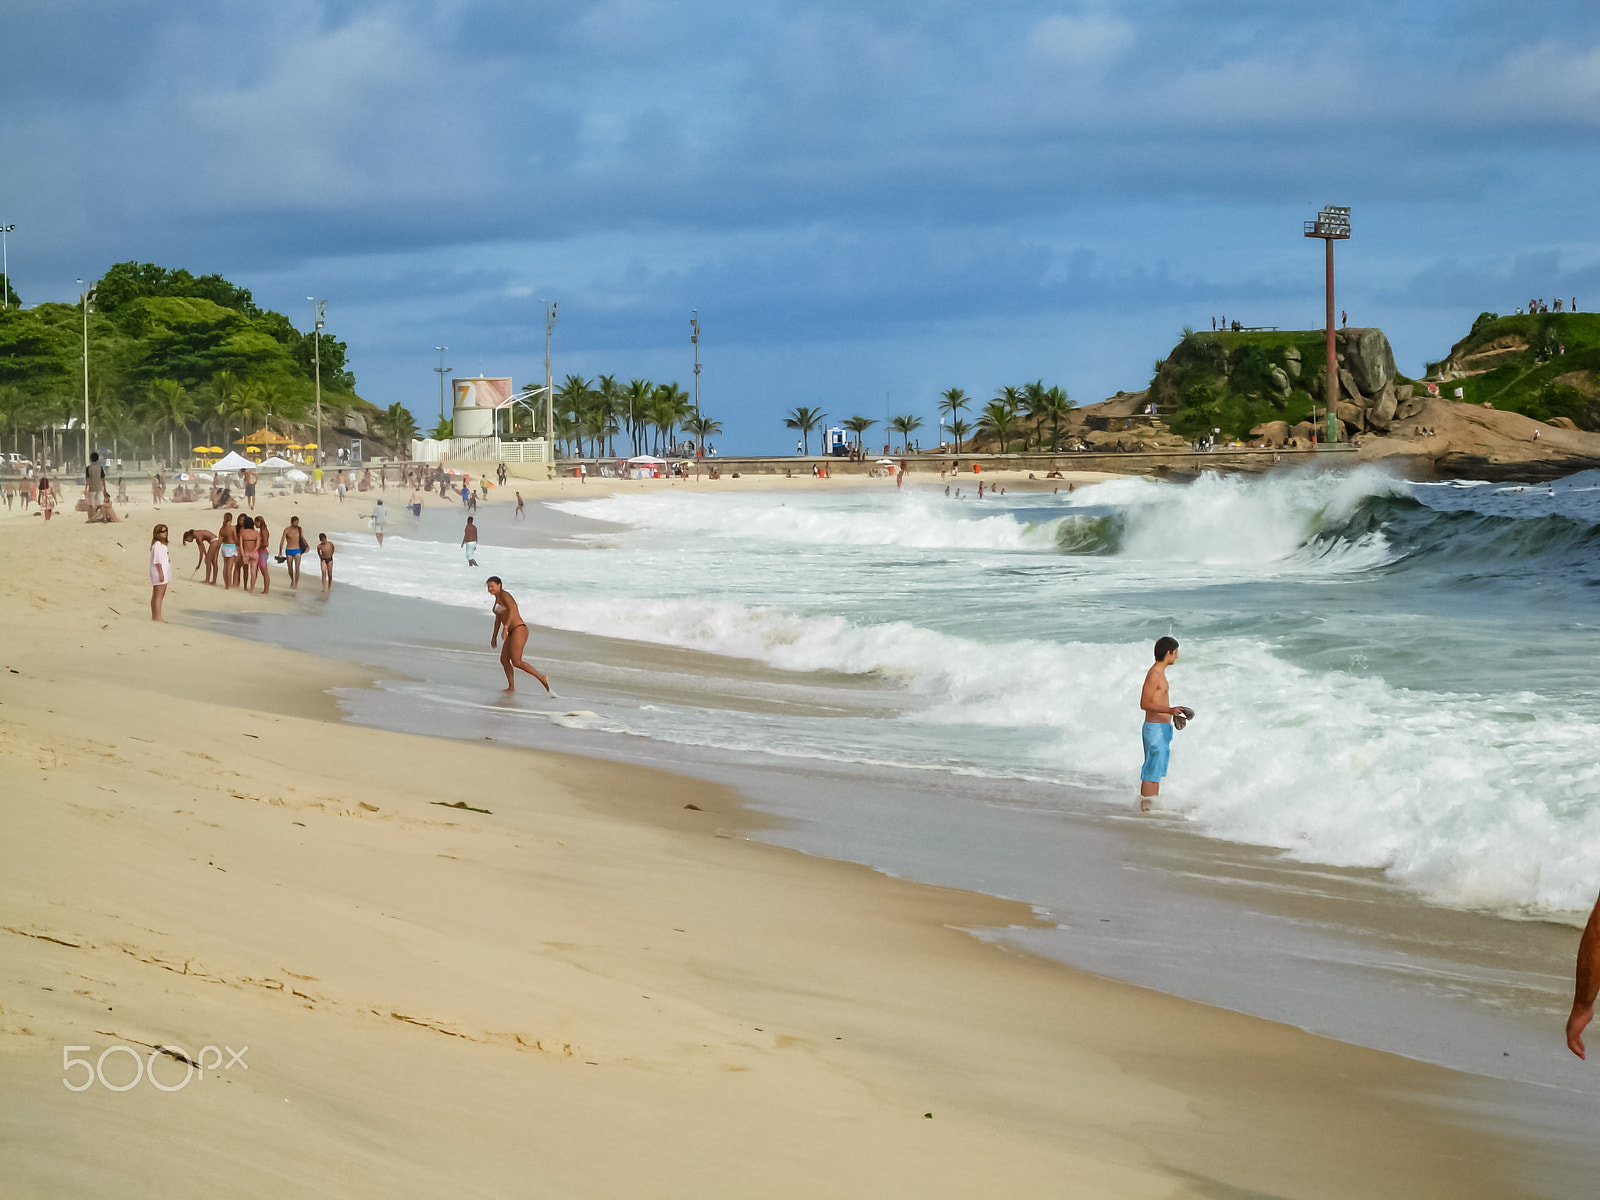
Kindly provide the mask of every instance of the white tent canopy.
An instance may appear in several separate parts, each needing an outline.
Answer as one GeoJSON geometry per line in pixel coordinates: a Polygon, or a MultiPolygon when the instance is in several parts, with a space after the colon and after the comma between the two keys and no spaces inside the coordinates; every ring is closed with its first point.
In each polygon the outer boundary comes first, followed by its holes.
{"type": "Polygon", "coordinates": [[[259,467],[263,469],[282,469],[294,467],[293,463],[274,454],[273,456],[260,463],[259,467]]]}
{"type": "Polygon", "coordinates": [[[666,460],[646,455],[642,455],[628,459],[627,462],[633,465],[663,465],[666,460]]]}
{"type": "Polygon", "coordinates": [[[256,468],[257,464],[236,452],[231,452],[217,462],[208,465],[208,469],[215,472],[237,471],[256,468]]]}

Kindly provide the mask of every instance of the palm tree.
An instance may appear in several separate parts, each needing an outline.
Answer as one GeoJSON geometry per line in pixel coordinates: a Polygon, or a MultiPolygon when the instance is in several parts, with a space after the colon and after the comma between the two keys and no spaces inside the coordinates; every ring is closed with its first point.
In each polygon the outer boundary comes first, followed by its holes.
{"type": "Polygon", "coordinates": [[[554,439],[557,443],[566,442],[570,451],[571,445],[575,440],[577,433],[576,423],[570,413],[564,409],[557,409],[554,414],[555,426],[554,439]]]}
{"type": "Polygon", "coordinates": [[[911,414],[905,414],[894,417],[890,423],[891,429],[903,437],[903,452],[908,454],[910,435],[922,427],[923,422],[921,418],[911,414]]]}
{"type": "Polygon", "coordinates": [[[384,419],[395,445],[396,450],[404,449],[409,453],[409,444],[417,432],[417,425],[414,415],[403,403],[395,402],[384,413],[384,419]]]}
{"type": "MultiPolygon", "coordinates": [[[[970,401],[963,389],[952,387],[940,394],[942,398],[938,408],[939,413],[950,416],[950,424],[953,430],[962,410],[966,408],[970,401]]],[[[960,438],[958,434],[956,452],[960,452],[960,438]]]]}
{"type": "Polygon", "coordinates": [[[873,425],[877,424],[876,420],[858,414],[842,422],[843,427],[856,434],[858,453],[863,453],[862,441],[865,432],[873,425]]]}
{"type": "Polygon", "coordinates": [[[656,452],[664,455],[667,449],[671,431],[679,416],[679,412],[675,394],[677,385],[662,385],[657,388],[651,398],[646,415],[649,422],[657,431],[656,452]]]}
{"type": "Polygon", "coordinates": [[[999,444],[999,453],[1008,453],[1010,440],[1016,424],[1016,412],[1003,398],[990,401],[979,418],[978,427],[983,430],[994,434],[999,444]]]}
{"type": "Polygon", "coordinates": [[[953,435],[956,439],[958,453],[963,440],[970,429],[970,424],[963,419],[958,417],[950,421],[950,427],[953,435]]]}
{"type": "Polygon", "coordinates": [[[661,430],[663,441],[663,453],[672,446],[674,429],[693,413],[691,398],[675,381],[656,387],[652,408],[652,422],[661,430]],[[656,414],[664,418],[658,420],[656,414]]]}
{"type": "Polygon", "coordinates": [[[1048,406],[1046,410],[1046,414],[1051,423],[1052,431],[1051,450],[1058,448],[1060,439],[1060,425],[1063,420],[1067,420],[1071,411],[1076,405],[1064,389],[1058,386],[1052,386],[1046,393],[1048,406]]]}
{"type": "Polygon", "coordinates": [[[228,422],[239,399],[240,382],[234,374],[226,369],[215,373],[204,391],[202,402],[204,413],[218,420],[219,440],[226,439],[228,422]]]}
{"type": "Polygon", "coordinates": [[[185,429],[197,413],[194,398],[182,384],[169,379],[158,379],[151,384],[142,406],[145,419],[155,431],[166,430],[169,436],[169,462],[175,464],[179,461],[175,449],[175,435],[181,429],[185,429]]]}
{"type": "Polygon", "coordinates": [[[585,429],[585,418],[590,400],[590,382],[578,375],[569,374],[556,392],[556,400],[560,402],[563,412],[569,416],[571,435],[576,443],[576,451],[579,456],[583,454],[582,435],[585,429]]]}
{"type": "Polygon", "coordinates": [[[696,437],[697,443],[702,453],[708,438],[722,434],[722,427],[720,423],[701,414],[689,417],[684,422],[684,427],[696,437]]]}
{"type": "Polygon", "coordinates": [[[809,455],[809,433],[823,421],[825,414],[821,409],[801,406],[794,409],[783,419],[786,427],[800,431],[802,435],[802,455],[809,455]]]}
{"type": "MultiPolygon", "coordinates": [[[[618,420],[625,396],[614,375],[603,375],[598,377],[598,385],[594,393],[594,404],[597,426],[604,431],[603,435],[609,439],[618,431],[618,420]]],[[[615,457],[614,444],[607,446],[607,457],[615,457]]]]}
{"type": "Polygon", "coordinates": [[[1033,438],[1041,434],[1041,426],[1048,413],[1049,407],[1048,393],[1041,379],[1026,384],[1020,389],[1022,394],[1022,407],[1033,424],[1032,437],[1025,431],[1025,449],[1031,445],[1033,438]]]}
{"type": "Polygon", "coordinates": [[[649,379],[635,378],[628,383],[625,393],[625,400],[627,411],[627,423],[633,446],[633,454],[641,454],[640,435],[645,426],[645,415],[656,386],[649,379]]]}
{"type": "Polygon", "coordinates": [[[440,417],[430,434],[430,438],[443,441],[452,440],[454,436],[453,427],[453,419],[448,417],[440,417]]]}

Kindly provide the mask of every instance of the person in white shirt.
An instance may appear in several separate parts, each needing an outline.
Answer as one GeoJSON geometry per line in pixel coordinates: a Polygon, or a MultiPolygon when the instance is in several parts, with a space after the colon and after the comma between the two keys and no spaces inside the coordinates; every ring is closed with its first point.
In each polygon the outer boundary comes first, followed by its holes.
{"type": "Polygon", "coordinates": [[[151,609],[153,621],[164,622],[162,606],[171,575],[168,545],[168,527],[164,524],[158,524],[154,527],[150,553],[150,577],[152,586],[151,609]]]}
{"type": "Polygon", "coordinates": [[[371,517],[371,522],[378,546],[382,548],[387,517],[386,506],[381,498],[376,501],[371,517]]]}

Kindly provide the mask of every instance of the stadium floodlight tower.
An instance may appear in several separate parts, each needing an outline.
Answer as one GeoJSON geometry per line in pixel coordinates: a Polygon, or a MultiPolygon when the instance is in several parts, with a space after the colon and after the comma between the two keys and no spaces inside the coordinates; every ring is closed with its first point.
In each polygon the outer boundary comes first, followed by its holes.
{"type": "Polygon", "coordinates": [[[1326,385],[1327,435],[1330,444],[1338,441],[1339,426],[1337,414],[1338,380],[1335,326],[1334,241],[1347,240],[1351,237],[1350,207],[1324,206],[1315,220],[1304,223],[1304,237],[1319,238],[1325,241],[1326,355],[1326,385]]]}

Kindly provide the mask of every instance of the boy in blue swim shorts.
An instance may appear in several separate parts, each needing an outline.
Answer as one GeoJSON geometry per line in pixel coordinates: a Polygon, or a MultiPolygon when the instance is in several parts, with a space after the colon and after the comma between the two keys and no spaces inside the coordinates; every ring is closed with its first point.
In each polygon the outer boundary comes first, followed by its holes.
{"type": "Polygon", "coordinates": [[[1166,670],[1177,661],[1179,643],[1168,635],[1157,640],[1154,647],[1154,663],[1145,676],[1139,704],[1145,715],[1142,733],[1144,759],[1141,771],[1140,811],[1149,812],[1167,771],[1175,717],[1179,728],[1194,715],[1190,708],[1171,705],[1166,670]]]}

